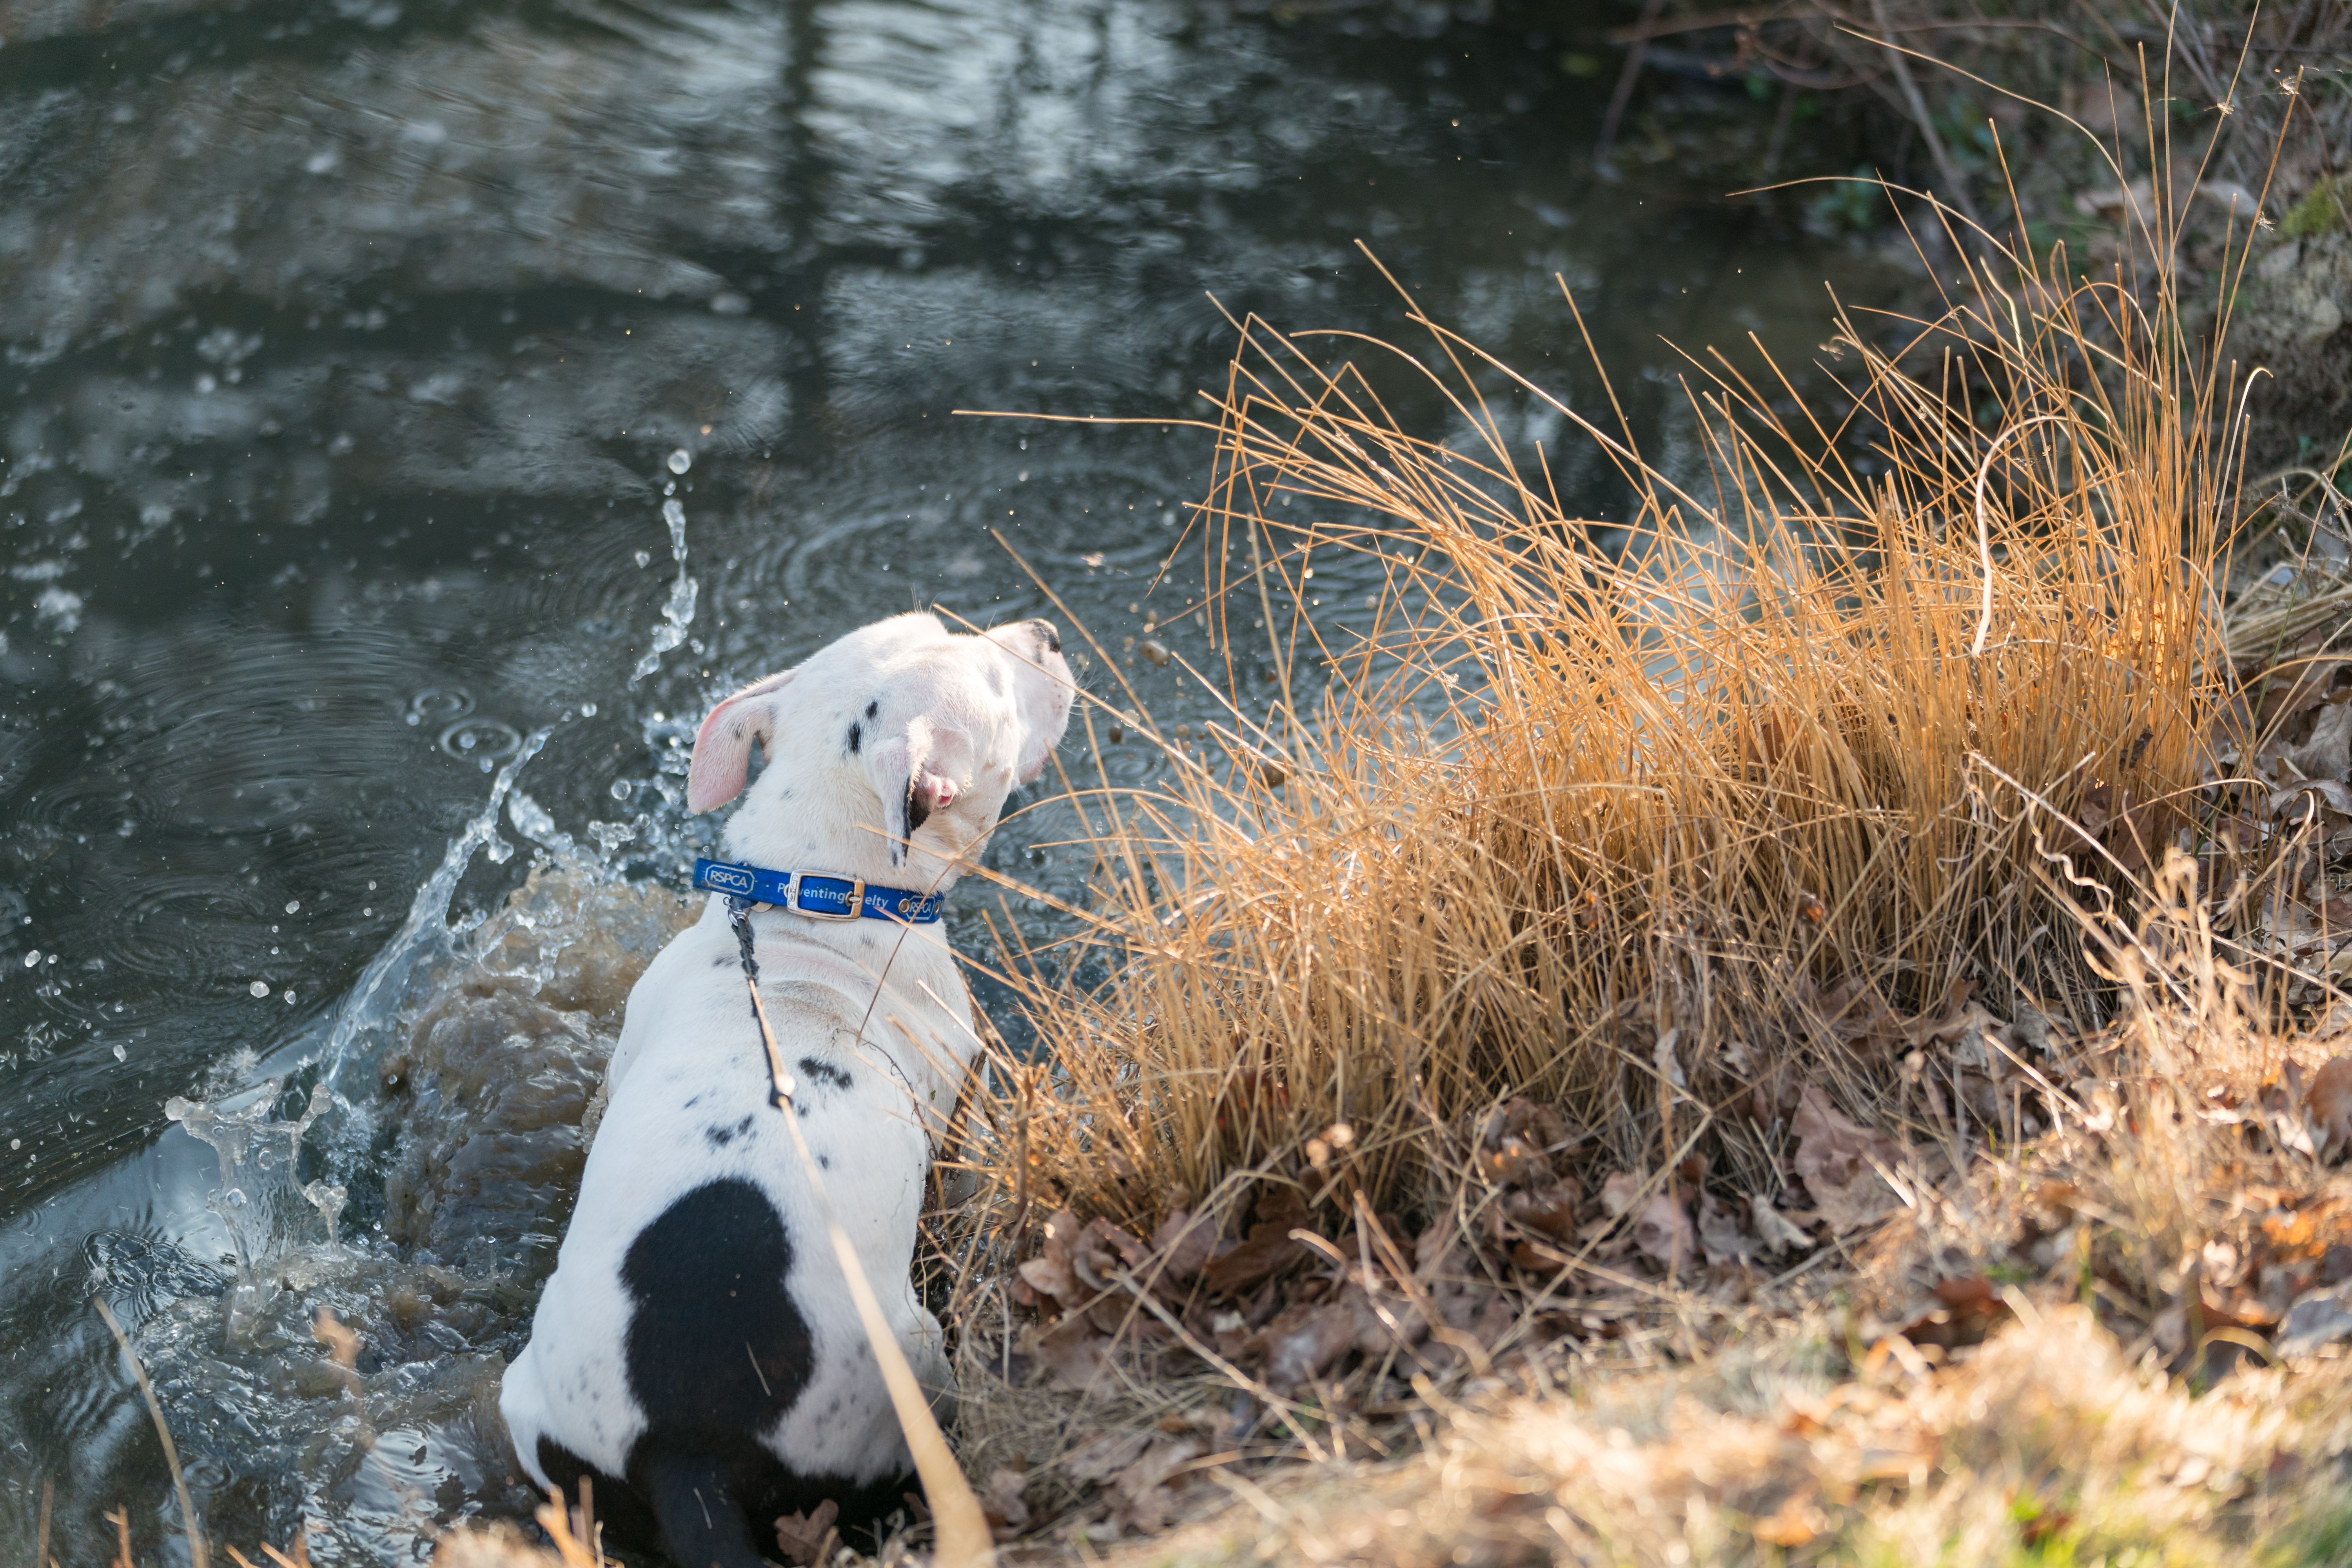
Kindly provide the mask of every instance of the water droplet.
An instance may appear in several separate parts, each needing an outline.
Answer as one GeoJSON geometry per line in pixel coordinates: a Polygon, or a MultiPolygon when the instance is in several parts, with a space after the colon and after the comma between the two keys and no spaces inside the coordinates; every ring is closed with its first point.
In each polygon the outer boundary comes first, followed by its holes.
{"type": "Polygon", "coordinates": [[[610,796],[617,801],[626,801],[631,795],[631,782],[623,778],[613,782],[609,790],[610,796]]]}
{"type": "Polygon", "coordinates": [[[376,881],[372,879],[366,883],[367,889],[372,891],[376,889],[378,885],[376,881]]]}
{"type": "Polygon", "coordinates": [[[681,448],[673,450],[666,462],[670,473],[683,475],[691,468],[691,456],[687,450],[681,448]]]}
{"type": "Polygon", "coordinates": [[[261,980],[255,980],[248,986],[249,994],[254,997],[260,998],[268,996],[271,991],[268,982],[261,980]]]}
{"type": "Polygon", "coordinates": [[[291,988],[283,993],[283,997],[286,1004],[292,1005],[296,1002],[296,994],[291,988]]]}
{"type": "Polygon", "coordinates": [[[520,749],[521,736],[512,726],[492,718],[476,718],[459,721],[445,730],[438,740],[439,748],[446,754],[462,759],[478,754],[485,763],[511,756],[520,749]]]}
{"type": "Polygon", "coordinates": [[[112,1047],[112,1055],[119,1063],[127,1060],[127,1050],[123,1045],[118,1043],[112,1047]]]}
{"type": "Polygon", "coordinates": [[[300,907],[299,900],[289,900],[284,907],[284,912],[290,914],[298,912],[300,907]]]}
{"type": "Polygon", "coordinates": [[[673,499],[665,502],[662,511],[665,521],[671,527],[674,535],[684,527],[685,516],[682,503],[673,499]]]}
{"type": "Polygon", "coordinates": [[[28,952],[23,961],[24,966],[29,969],[37,966],[41,961],[42,955],[39,950],[36,949],[28,952]]]}
{"type": "Polygon", "coordinates": [[[595,717],[598,711],[597,704],[592,701],[582,703],[579,710],[583,717],[591,718],[595,717]]]}
{"type": "Polygon", "coordinates": [[[230,1187],[221,1194],[223,1205],[227,1208],[236,1209],[244,1207],[247,1201],[247,1195],[241,1188],[230,1187]]]}
{"type": "Polygon", "coordinates": [[[643,568],[650,564],[652,558],[650,552],[641,549],[634,552],[634,557],[635,563],[638,567],[643,568]]]}

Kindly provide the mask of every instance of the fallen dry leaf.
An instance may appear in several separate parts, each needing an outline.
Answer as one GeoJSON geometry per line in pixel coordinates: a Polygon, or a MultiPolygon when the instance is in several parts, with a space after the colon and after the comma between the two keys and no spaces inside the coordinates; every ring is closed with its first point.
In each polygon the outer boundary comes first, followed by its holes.
{"type": "Polygon", "coordinates": [[[1265,1355],[1265,1376],[1269,1386],[1286,1391],[1312,1380],[1354,1345],[1358,1331],[1353,1314],[1342,1304],[1287,1307],[1256,1336],[1265,1355]]]}
{"type": "Polygon", "coordinates": [[[980,1494],[983,1511],[997,1539],[1001,1542],[1017,1534],[1030,1523],[1031,1512],[1024,1499],[1028,1477],[1024,1471],[1008,1468],[1000,1468],[992,1472],[980,1494]]]}
{"type": "Polygon", "coordinates": [[[1505,1199],[1504,1213],[1510,1221],[1556,1243],[1568,1243],[1575,1235],[1580,1194],[1575,1181],[1565,1179],[1539,1191],[1512,1193],[1505,1199]]]}
{"type": "Polygon", "coordinates": [[[797,1568],[826,1562],[828,1543],[835,1536],[835,1524],[840,1511],[835,1501],[827,1498],[805,1513],[797,1512],[780,1517],[773,1523],[778,1544],[786,1563],[797,1568]]]}
{"type": "Polygon", "coordinates": [[[1647,1180],[1646,1173],[1628,1171],[1616,1173],[1604,1180],[1599,1201],[1611,1220],[1620,1218],[1630,1209],[1647,1180]]]}
{"type": "Polygon", "coordinates": [[[1699,1241],[1707,1263],[1712,1264],[1748,1260],[1759,1254],[1763,1245],[1743,1226],[1734,1211],[1722,1205],[1712,1193],[1702,1191],[1699,1197],[1697,1228],[1699,1241]]]}
{"type": "Polygon", "coordinates": [[[2318,1148],[2317,1152],[2323,1160],[2331,1160],[2352,1147],[2352,1057],[2335,1056],[2319,1068],[2305,1096],[2305,1104],[2318,1148]]]}
{"type": "Polygon", "coordinates": [[[1751,1219],[1761,1246],[1767,1252],[1811,1249],[1813,1244],[1811,1237],[1791,1216],[1785,1215],[1762,1195],[1752,1195],[1748,1201],[1751,1219]]]}
{"type": "Polygon", "coordinates": [[[1070,1314],[1050,1327],[1031,1326],[1024,1336],[1024,1351],[1050,1374],[1051,1387],[1072,1392],[1087,1392],[1102,1375],[1108,1363],[1111,1342],[1085,1314],[1070,1314]]]}
{"type": "Polygon", "coordinates": [[[1171,1472],[1206,1451],[1206,1445],[1197,1436],[1160,1437],[1115,1478],[1110,1486],[1113,1518],[1124,1527],[1144,1534],[1155,1533],[1164,1528],[1175,1498],[1168,1481],[1171,1472]]]}
{"type": "Polygon", "coordinates": [[[2300,746],[2286,749],[2284,755],[2308,779],[2343,783],[2352,773],[2352,703],[2332,702],[2322,706],[2307,740],[2300,746]]]}
{"type": "Polygon", "coordinates": [[[1873,1162],[1893,1170],[1905,1160],[1905,1147],[1885,1134],[1867,1131],[1837,1111],[1816,1086],[1805,1088],[1790,1128],[1799,1142],[1794,1163],[1819,1211],[1835,1234],[1843,1235],[1878,1219],[1899,1205],[1899,1199],[1873,1167],[1873,1162]]]}
{"type": "Polygon", "coordinates": [[[1182,1207],[1172,1210],[1155,1231],[1150,1244],[1155,1266],[1146,1273],[1166,1283],[1181,1284],[1197,1276],[1213,1259],[1219,1238],[1215,1228],[1207,1219],[1192,1216],[1182,1207]]]}
{"type": "Polygon", "coordinates": [[[1291,1238],[1291,1231],[1301,1227],[1307,1217],[1307,1205],[1295,1191],[1284,1186],[1259,1200],[1255,1222],[1243,1243],[1208,1263],[1202,1273],[1213,1289],[1228,1297],[1236,1296],[1312,1255],[1309,1247],[1291,1238]]]}
{"type": "Polygon", "coordinates": [[[1100,1484],[1133,1465],[1154,1436],[1149,1429],[1142,1431],[1107,1431],[1098,1433],[1071,1450],[1061,1461],[1061,1468],[1072,1480],[1084,1484],[1100,1484]]]}
{"type": "Polygon", "coordinates": [[[1931,1289],[1938,1305],[1895,1331],[1915,1345],[1934,1345],[1946,1350],[1981,1343],[1993,1325],[2011,1317],[2011,1310],[2000,1297],[1991,1282],[1979,1275],[1940,1280],[1931,1289]]]}
{"type": "Polygon", "coordinates": [[[1671,1272],[1677,1272],[1692,1263],[1699,1251],[1698,1237],[1681,1199],[1670,1194],[1661,1194],[1643,1208],[1633,1233],[1636,1248],[1671,1272]]]}
{"type": "Polygon", "coordinates": [[[1044,1243],[1039,1256],[1023,1262],[1017,1270],[1020,1277],[1037,1295],[1049,1298],[1065,1309],[1077,1302],[1085,1294],[1072,1267],[1071,1249],[1081,1229],[1076,1216],[1066,1210],[1051,1215],[1043,1227],[1044,1243]]]}

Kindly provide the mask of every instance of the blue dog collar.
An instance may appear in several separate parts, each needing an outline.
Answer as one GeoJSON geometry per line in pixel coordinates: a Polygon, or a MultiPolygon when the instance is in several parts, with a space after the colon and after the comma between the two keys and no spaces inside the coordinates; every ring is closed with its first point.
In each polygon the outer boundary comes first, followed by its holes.
{"type": "Polygon", "coordinates": [[[862,917],[908,924],[936,924],[942,916],[945,894],[870,887],[862,879],[810,872],[786,872],[698,858],[691,883],[696,889],[782,908],[813,919],[845,921],[862,917]]]}

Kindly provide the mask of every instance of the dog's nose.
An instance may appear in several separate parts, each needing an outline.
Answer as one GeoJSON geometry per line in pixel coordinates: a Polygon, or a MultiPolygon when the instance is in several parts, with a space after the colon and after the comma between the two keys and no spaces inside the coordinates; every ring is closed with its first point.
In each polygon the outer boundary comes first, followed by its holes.
{"type": "Polygon", "coordinates": [[[1063,650],[1057,627],[1049,620],[1039,618],[1031,623],[1047,650],[1057,655],[1063,650]]]}

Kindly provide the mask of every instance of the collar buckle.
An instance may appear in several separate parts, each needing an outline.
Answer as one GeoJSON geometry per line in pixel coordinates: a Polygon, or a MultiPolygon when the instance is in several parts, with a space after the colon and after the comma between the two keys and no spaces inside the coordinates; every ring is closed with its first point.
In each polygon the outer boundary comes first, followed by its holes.
{"type": "Polygon", "coordinates": [[[865,914],[866,885],[863,878],[825,877],[804,872],[794,874],[789,907],[793,912],[813,919],[831,921],[856,921],[865,914]],[[839,910],[811,906],[804,901],[808,892],[807,884],[812,880],[825,883],[848,884],[851,890],[839,910]]]}

